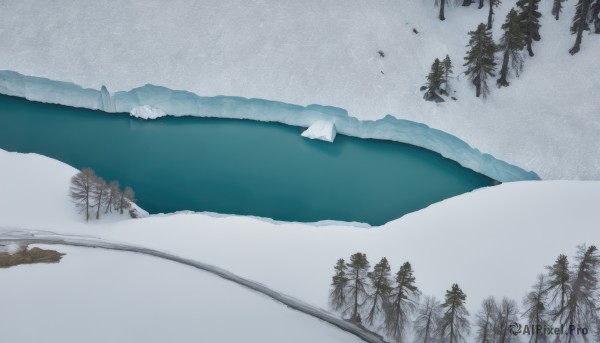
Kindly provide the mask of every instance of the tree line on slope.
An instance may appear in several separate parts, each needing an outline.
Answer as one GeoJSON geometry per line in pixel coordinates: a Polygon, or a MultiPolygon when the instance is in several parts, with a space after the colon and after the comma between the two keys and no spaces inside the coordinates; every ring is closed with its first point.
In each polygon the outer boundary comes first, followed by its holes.
{"type": "MultiPolygon", "coordinates": [[[[489,10],[487,24],[482,23],[473,31],[469,31],[470,39],[464,65],[467,69],[465,73],[476,88],[476,97],[489,95],[488,78],[495,76],[497,63],[495,57],[496,52],[501,54],[501,65],[500,76],[496,82],[498,87],[509,87],[508,76],[511,70],[518,77],[523,65],[522,51],[525,47],[530,57],[534,56],[532,42],[541,40],[539,19],[542,15],[538,10],[540,0],[517,0],[516,5],[517,9],[513,8],[509,11],[505,22],[501,27],[503,33],[498,44],[494,42],[491,31],[494,14],[494,8],[500,4],[500,0],[488,0],[489,10]]],[[[570,29],[571,34],[576,35],[575,45],[568,52],[573,55],[580,51],[583,32],[590,30],[590,24],[594,25],[595,33],[600,33],[600,0],[578,0],[570,29]]],[[[552,14],[558,21],[564,0],[553,0],[552,14]]],[[[439,20],[445,20],[444,8],[448,0],[436,0],[436,4],[440,4],[439,20]]],[[[462,6],[469,6],[475,1],[471,0],[463,0],[462,6]]],[[[484,7],[484,0],[479,0],[479,8],[484,7]]],[[[434,71],[436,61],[432,66],[432,74],[434,71]]]]}
{"type": "Polygon", "coordinates": [[[119,181],[113,181],[107,183],[90,168],[84,168],[71,178],[70,193],[71,198],[87,221],[93,217],[100,219],[102,213],[106,214],[114,210],[121,214],[127,210],[132,218],[137,217],[137,211],[132,207],[132,203],[136,201],[134,191],[128,186],[122,191],[120,190],[119,181]]]}
{"type": "Polygon", "coordinates": [[[546,267],[546,273],[540,274],[530,292],[525,295],[522,302],[524,309],[520,311],[516,301],[505,297],[499,302],[492,296],[484,299],[473,323],[469,321],[469,314],[465,306],[467,296],[455,282],[448,290],[442,303],[430,296],[421,296],[411,264],[406,261],[392,278],[389,261],[384,257],[371,269],[366,254],[360,252],[353,254],[348,262],[341,258],[335,263],[329,298],[331,309],[340,313],[348,320],[384,335],[395,342],[448,343],[465,342],[474,324],[476,343],[504,343],[519,342],[518,335],[527,335],[528,341],[537,343],[550,342],[600,342],[600,295],[598,284],[600,257],[596,246],[579,245],[577,249],[574,265],[570,265],[566,255],[560,254],[554,264],[546,267]],[[518,323],[521,318],[528,323],[523,326],[518,323]],[[567,335],[571,327],[578,329],[567,335]]]}

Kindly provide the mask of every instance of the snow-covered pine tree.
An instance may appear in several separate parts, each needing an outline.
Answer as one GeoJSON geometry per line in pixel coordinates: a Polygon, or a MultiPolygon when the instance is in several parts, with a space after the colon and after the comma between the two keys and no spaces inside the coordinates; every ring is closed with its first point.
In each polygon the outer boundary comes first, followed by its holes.
{"type": "Polygon", "coordinates": [[[397,342],[402,342],[408,327],[410,319],[410,315],[414,312],[418,303],[418,298],[420,294],[418,288],[415,284],[415,278],[413,274],[412,266],[409,262],[405,262],[396,274],[395,281],[395,285],[390,294],[388,303],[385,309],[385,320],[384,324],[386,333],[397,342]]]}
{"type": "Polygon", "coordinates": [[[504,33],[497,48],[503,53],[503,60],[500,72],[500,77],[497,81],[498,87],[509,86],[507,79],[509,71],[509,61],[511,61],[511,67],[517,76],[522,69],[523,63],[521,52],[525,45],[525,38],[523,34],[516,10],[514,8],[509,11],[505,22],[501,27],[504,33]]]}
{"type": "MultiPolygon", "coordinates": [[[[570,295],[563,310],[564,314],[561,324],[565,327],[572,325],[580,327],[592,328],[599,318],[598,297],[598,276],[600,264],[600,256],[596,247],[593,245],[588,248],[584,245],[578,247],[578,252],[576,258],[578,263],[575,269],[571,273],[571,290],[570,295]]],[[[576,339],[574,335],[570,335],[567,341],[569,343],[576,339]]]]}
{"type": "Polygon", "coordinates": [[[477,313],[476,318],[476,323],[477,333],[476,338],[477,342],[495,342],[495,324],[497,320],[498,311],[498,307],[495,298],[491,296],[483,300],[481,310],[477,313]]]}
{"type": "Polygon", "coordinates": [[[555,320],[563,313],[570,290],[570,283],[569,264],[567,256],[563,254],[560,254],[553,265],[546,267],[548,271],[548,279],[547,290],[549,297],[549,305],[555,305],[551,312],[552,320],[555,320]]]}
{"type": "Polygon", "coordinates": [[[494,13],[494,7],[498,7],[501,3],[501,1],[499,0],[488,0],[489,2],[489,9],[487,25],[487,29],[489,30],[493,29],[492,28],[494,13]]]}
{"type": "Polygon", "coordinates": [[[413,324],[414,324],[415,337],[418,343],[435,343],[435,334],[437,330],[437,323],[439,322],[441,315],[441,310],[440,303],[434,297],[426,296],[418,308],[416,317],[413,324]]]}
{"type": "Polygon", "coordinates": [[[331,285],[332,287],[329,298],[331,308],[336,311],[341,310],[345,308],[349,299],[347,297],[348,286],[347,267],[344,259],[340,258],[334,267],[335,274],[332,278],[332,282],[331,285]]]}
{"type": "Polygon", "coordinates": [[[495,72],[496,64],[494,58],[494,54],[496,50],[496,46],[492,38],[492,33],[486,30],[486,24],[480,23],[476,30],[468,33],[471,37],[467,46],[470,48],[465,58],[466,62],[464,65],[467,69],[465,73],[476,87],[476,96],[478,97],[483,93],[484,99],[489,92],[487,84],[487,80],[489,76],[495,76],[495,72]]]}
{"type": "MultiPolygon", "coordinates": [[[[532,291],[527,294],[523,300],[523,304],[525,308],[523,315],[527,317],[529,324],[535,325],[539,325],[542,327],[548,326],[548,315],[546,306],[547,300],[547,281],[544,274],[540,274],[537,281],[533,287],[532,291]]],[[[544,343],[548,341],[544,331],[538,332],[537,330],[530,333],[530,343],[544,343]]]]}
{"type": "Polygon", "coordinates": [[[391,271],[390,266],[386,258],[384,256],[374,267],[372,271],[367,274],[368,279],[369,279],[372,291],[368,296],[370,309],[368,311],[366,321],[369,325],[373,325],[374,320],[383,312],[391,290],[391,282],[390,275],[391,271]]]}
{"type": "Polygon", "coordinates": [[[445,85],[445,92],[448,93],[449,83],[449,78],[453,73],[453,65],[449,55],[448,56],[447,54],[442,63],[443,65],[444,80],[443,81],[445,85]]]}
{"type": "Polygon", "coordinates": [[[534,56],[532,48],[532,41],[538,41],[542,38],[539,33],[540,26],[539,19],[541,16],[541,14],[538,10],[540,0],[518,0],[516,4],[520,10],[519,15],[519,20],[522,27],[522,31],[525,36],[525,40],[527,45],[527,49],[530,56],[534,56]]]}
{"type": "Polygon", "coordinates": [[[516,337],[509,330],[509,325],[513,323],[518,321],[518,308],[517,304],[514,300],[504,297],[500,306],[498,310],[497,319],[497,323],[496,327],[498,331],[496,333],[496,338],[498,342],[511,343],[515,341],[516,337]]]}
{"type": "MultiPolygon", "coordinates": [[[[454,343],[465,342],[465,335],[468,335],[470,331],[470,325],[467,318],[469,314],[465,306],[466,295],[457,284],[453,284],[450,290],[446,291],[445,301],[441,306],[445,311],[438,324],[438,336],[441,343],[454,343]]],[[[485,29],[485,24],[480,25],[485,29]]]]}
{"type": "Polygon", "coordinates": [[[570,54],[573,55],[579,52],[582,39],[582,35],[584,30],[589,30],[588,15],[590,14],[591,0],[579,0],[576,6],[576,12],[573,18],[571,28],[570,27],[571,34],[576,34],[576,40],[574,45],[569,51],[570,54]]]}
{"type": "Polygon", "coordinates": [[[551,12],[551,14],[556,18],[554,19],[559,20],[559,15],[562,11],[562,6],[563,8],[562,2],[566,0],[553,0],[553,6],[551,12]]]}
{"type": "Polygon", "coordinates": [[[361,311],[368,294],[368,285],[367,274],[370,266],[366,254],[358,252],[350,256],[350,262],[347,263],[348,271],[347,275],[348,277],[348,291],[347,295],[348,299],[348,306],[345,312],[350,314],[350,319],[357,323],[361,323],[361,311]]]}

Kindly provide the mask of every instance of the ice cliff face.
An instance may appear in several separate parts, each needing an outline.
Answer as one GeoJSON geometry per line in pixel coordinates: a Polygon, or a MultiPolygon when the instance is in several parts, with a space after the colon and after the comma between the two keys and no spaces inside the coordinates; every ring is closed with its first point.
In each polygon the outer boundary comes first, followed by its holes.
{"type": "Polygon", "coordinates": [[[141,118],[156,118],[163,115],[231,118],[275,122],[302,127],[310,127],[314,124],[320,124],[306,131],[314,137],[322,136],[324,128],[329,128],[324,137],[333,140],[335,132],[356,137],[389,140],[416,145],[438,153],[461,164],[466,167],[502,182],[539,179],[538,175],[502,161],[471,147],[460,139],[447,133],[416,122],[398,119],[390,115],[378,120],[360,120],[351,116],[343,109],[335,107],[316,105],[302,106],[267,100],[225,96],[203,97],[186,91],[174,90],[159,86],[147,85],[130,90],[117,92],[111,95],[105,87],[100,90],[86,89],[71,83],[50,80],[45,78],[27,76],[11,71],[0,71],[0,93],[26,98],[30,100],[114,112],[125,112],[141,118]]]}

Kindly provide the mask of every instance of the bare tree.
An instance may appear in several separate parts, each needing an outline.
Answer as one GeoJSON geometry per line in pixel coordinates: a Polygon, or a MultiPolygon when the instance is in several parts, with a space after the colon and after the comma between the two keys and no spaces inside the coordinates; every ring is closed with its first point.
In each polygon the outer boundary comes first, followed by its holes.
{"type": "Polygon", "coordinates": [[[108,186],[108,197],[105,204],[105,214],[112,211],[113,208],[117,208],[118,201],[120,197],[119,182],[117,181],[111,181],[108,186]]]}
{"type": "Polygon", "coordinates": [[[128,209],[131,207],[131,203],[136,201],[134,192],[128,185],[120,195],[118,204],[119,213],[123,215],[123,211],[128,209]]]}
{"type": "Polygon", "coordinates": [[[518,320],[518,308],[517,304],[514,300],[504,297],[498,311],[497,319],[498,323],[497,328],[498,329],[497,336],[497,341],[500,343],[509,343],[514,342],[515,336],[509,332],[509,326],[518,320]]]}
{"type": "Polygon", "coordinates": [[[416,317],[414,321],[414,326],[416,342],[421,343],[435,343],[435,333],[437,330],[437,323],[439,322],[441,315],[441,310],[440,303],[433,297],[426,296],[417,311],[416,317]]]}
{"type": "Polygon", "coordinates": [[[94,171],[90,168],[85,168],[71,178],[70,195],[78,208],[80,213],[85,213],[85,218],[87,222],[90,218],[90,210],[92,198],[92,194],[94,187],[96,176],[94,171]]]}
{"type": "Polygon", "coordinates": [[[477,313],[476,318],[477,335],[476,340],[477,343],[491,343],[495,342],[495,331],[494,329],[497,318],[498,311],[498,307],[496,301],[494,297],[491,296],[483,300],[481,310],[477,313]]]}
{"type": "Polygon", "coordinates": [[[102,206],[106,201],[105,197],[108,191],[108,186],[102,178],[97,176],[94,180],[94,184],[92,188],[92,193],[94,204],[92,205],[96,207],[96,219],[98,220],[100,217],[100,210],[102,206]]]}

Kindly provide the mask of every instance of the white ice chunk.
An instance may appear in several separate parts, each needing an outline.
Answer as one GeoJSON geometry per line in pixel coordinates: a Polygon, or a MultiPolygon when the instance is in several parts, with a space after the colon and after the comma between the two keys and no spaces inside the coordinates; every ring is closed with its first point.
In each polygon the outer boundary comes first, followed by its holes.
{"type": "Polygon", "coordinates": [[[334,122],[320,120],[313,123],[306,131],[302,132],[302,136],[312,139],[316,139],[325,141],[329,142],[333,142],[335,138],[336,134],[336,130],[334,122]]]}
{"type": "Polygon", "coordinates": [[[142,106],[137,106],[133,108],[130,112],[131,116],[132,116],[144,119],[155,119],[166,115],[166,113],[161,109],[153,107],[149,105],[144,105],[142,106]]]}

